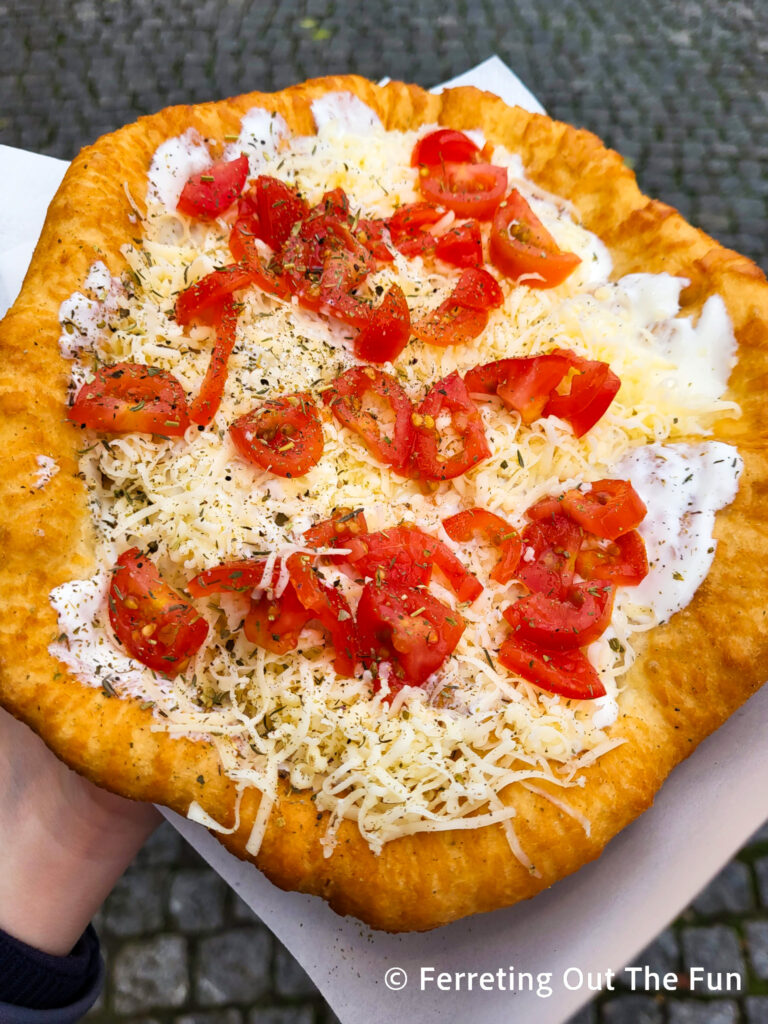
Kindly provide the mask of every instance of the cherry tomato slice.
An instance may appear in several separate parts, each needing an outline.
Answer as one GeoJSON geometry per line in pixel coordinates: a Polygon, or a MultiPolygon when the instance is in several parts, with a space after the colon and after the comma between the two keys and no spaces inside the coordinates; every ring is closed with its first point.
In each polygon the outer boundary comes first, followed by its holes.
{"type": "Polygon", "coordinates": [[[434,167],[446,162],[475,162],[480,159],[481,150],[467,135],[460,131],[452,129],[437,129],[418,140],[412,153],[411,162],[412,167],[421,166],[434,167]]]}
{"type": "Polygon", "coordinates": [[[647,512],[647,508],[629,481],[608,479],[593,482],[589,491],[581,491],[577,489],[566,492],[562,502],[562,510],[586,530],[598,537],[610,540],[614,540],[623,534],[635,529],[641,523],[647,512]]]}
{"type": "Polygon", "coordinates": [[[504,295],[496,279],[486,269],[478,268],[467,268],[462,274],[452,292],[451,298],[455,303],[468,309],[487,310],[500,307],[504,300],[504,295]]]}
{"type": "Polygon", "coordinates": [[[478,533],[485,535],[494,547],[499,550],[500,559],[490,574],[491,579],[501,584],[505,584],[515,577],[522,552],[522,540],[517,530],[501,517],[482,508],[474,508],[459,513],[443,520],[443,527],[450,538],[460,543],[468,541],[478,533]]]}
{"type": "Polygon", "coordinates": [[[482,418],[468,394],[465,384],[456,371],[434,384],[412,417],[415,430],[414,456],[420,474],[426,479],[435,480],[451,479],[463,474],[490,456],[491,452],[486,439],[482,418]],[[437,425],[442,413],[449,415],[451,427],[449,435],[442,437],[437,425]]]}
{"type": "Polygon", "coordinates": [[[412,526],[404,525],[386,530],[362,535],[349,542],[351,552],[347,558],[358,578],[367,578],[387,585],[416,587],[426,585],[430,580],[434,566],[438,569],[460,601],[472,603],[484,589],[477,579],[461,562],[447,546],[437,539],[412,526]]]}
{"type": "Polygon", "coordinates": [[[401,207],[392,216],[388,222],[392,242],[399,252],[407,257],[424,256],[432,252],[436,245],[436,237],[428,230],[446,216],[446,207],[439,207],[431,203],[421,202],[401,207]]]}
{"type": "Polygon", "coordinates": [[[319,461],[323,451],[323,434],[317,408],[307,393],[297,393],[267,400],[230,424],[229,432],[236,449],[248,461],[279,476],[290,478],[302,476],[319,461]]]}
{"type": "Polygon", "coordinates": [[[169,678],[173,678],[185,669],[190,660],[204,643],[208,633],[208,625],[189,602],[173,588],[163,581],[157,567],[135,546],[120,555],[113,571],[108,594],[109,617],[113,630],[129,655],[151,669],[169,678]]]}
{"type": "Polygon", "coordinates": [[[635,530],[631,530],[612,541],[583,548],[577,557],[576,564],[576,572],[587,580],[605,580],[617,585],[633,586],[639,584],[648,575],[649,569],[645,544],[641,535],[635,530]]]}
{"type": "Polygon", "coordinates": [[[448,263],[461,268],[470,267],[478,268],[482,265],[483,259],[482,242],[479,224],[472,219],[462,224],[450,227],[446,232],[437,238],[435,246],[435,255],[439,258],[448,263]]]}
{"type": "Polygon", "coordinates": [[[190,423],[186,398],[180,383],[173,375],[156,367],[130,363],[118,363],[97,369],[94,379],[81,387],[71,408],[67,409],[67,418],[76,424],[111,433],[144,432],[170,437],[182,437],[190,423]]]}
{"type": "Polygon", "coordinates": [[[605,362],[587,360],[567,350],[556,350],[552,357],[562,356],[569,359],[572,365],[577,371],[571,380],[569,393],[565,395],[552,394],[543,411],[544,416],[554,415],[570,423],[576,437],[581,437],[600,419],[609,407],[620,387],[621,381],[605,362]]]}
{"type": "Polygon", "coordinates": [[[394,255],[384,241],[383,236],[384,229],[387,225],[386,221],[373,218],[365,218],[359,217],[357,223],[357,227],[354,233],[357,240],[364,245],[374,259],[380,262],[390,262],[394,261],[394,255]]]}
{"type": "Polygon", "coordinates": [[[559,514],[529,524],[522,532],[523,554],[517,570],[517,578],[531,591],[553,597],[560,597],[573,581],[576,558],[581,547],[583,536],[581,528],[567,515],[559,514]]]}
{"type": "Polygon", "coordinates": [[[615,591],[610,583],[573,583],[566,588],[562,598],[552,598],[540,593],[534,593],[520,599],[503,611],[504,617],[513,628],[515,638],[535,645],[546,650],[570,650],[586,646],[599,638],[610,623],[613,607],[615,591]]]}
{"type": "Polygon", "coordinates": [[[471,394],[497,394],[507,407],[519,413],[524,424],[530,424],[542,415],[554,389],[566,375],[571,365],[564,355],[548,355],[505,359],[475,367],[465,374],[465,382],[471,394]]]}
{"type": "Polygon", "coordinates": [[[355,622],[346,598],[335,588],[324,583],[315,569],[312,556],[299,553],[290,556],[286,562],[292,583],[299,601],[329,634],[335,650],[334,667],[341,676],[353,676],[358,655],[358,643],[355,622]]]}
{"type": "Polygon", "coordinates": [[[332,386],[322,394],[324,403],[330,406],[335,418],[359,436],[370,451],[379,461],[393,468],[397,472],[407,476],[414,439],[412,420],[413,405],[398,381],[392,376],[372,367],[354,367],[337,378],[332,386]]]}
{"type": "Polygon", "coordinates": [[[215,270],[185,289],[178,295],[175,306],[175,317],[178,324],[186,327],[193,319],[213,317],[214,321],[220,317],[222,304],[231,296],[233,292],[247,287],[254,282],[250,269],[240,264],[232,264],[215,270]]]}
{"type": "Polygon", "coordinates": [[[389,685],[393,695],[405,685],[420,686],[439,669],[458,644],[465,627],[464,621],[459,614],[425,591],[413,588],[378,585],[374,581],[364,587],[358,607],[358,631],[361,655],[365,667],[375,672],[374,691],[381,689],[379,665],[388,661],[392,667],[389,685]]]}
{"type": "Polygon", "coordinates": [[[361,509],[354,510],[344,507],[337,508],[330,518],[319,522],[304,532],[304,538],[308,546],[317,548],[330,547],[344,547],[347,540],[368,533],[367,524],[364,513],[361,509]]]}
{"type": "Polygon", "coordinates": [[[294,225],[305,217],[308,211],[307,203],[294,189],[278,179],[267,175],[259,175],[251,185],[250,190],[241,197],[238,208],[238,219],[248,219],[255,236],[263,241],[274,250],[279,249],[288,238],[294,225]]]}
{"type": "Polygon", "coordinates": [[[463,218],[490,219],[504,196],[507,186],[507,169],[490,164],[447,162],[420,174],[419,187],[426,200],[445,206],[463,218]]]}
{"type": "Polygon", "coordinates": [[[305,608],[299,599],[295,589],[289,581],[280,597],[265,593],[256,598],[251,599],[250,606],[243,623],[243,630],[247,639],[257,646],[277,654],[283,654],[297,647],[302,630],[313,617],[313,613],[305,608]]]}
{"type": "Polygon", "coordinates": [[[203,171],[190,177],[184,186],[177,204],[177,210],[192,217],[203,219],[213,219],[225,213],[241,193],[245,184],[249,169],[248,158],[244,154],[234,160],[215,164],[203,171]]]}
{"type": "Polygon", "coordinates": [[[569,699],[588,700],[604,696],[606,691],[597,673],[581,650],[547,652],[522,640],[510,637],[502,645],[498,655],[500,663],[517,675],[546,691],[569,699]]]}
{"type": "Polygon", "coordinates": [[[529,287],[544,289],[554,287],[562,283],[582,261],[575,253],[560,250],[555,241],[533,212],[526,200],[518,191],[513,189],[496,211],[493,220],[489,242],[490,261],[505,274],[515,280],[525,275],[538,275],[540,279],[532,279],[525,282],[529,287]]]}
{"type": "Polygon", "coordinates": [[[354,352],[358,359],[376,363],[392,362],[404,349],[410,337],[410,314],[404,293],[398,285],[394,284],[385,295],[381,303],[373,312],[371,316],[354,341],[354,352]]]}
{"type": "Polygon", "coordinates": [[[188,582],[187,588],[193,597],[198,598],[221,592],[234,593],[246,593],[258,588],[275,586],[279,573],[279,566],[276,566],[268,581],[264,582],[264,569],[266,562],[262,559],[242,559],[227,562],[203,571],[188,582]]]}
{"type": "Polygon", "coordinates": [[[233,226],[229,238],[230,251],[243,270],[248,273],[250,281],[269,293],[285,300],[290,298],[291,294],[289,287],[279,272],[275,258],[264,264],[258,246],[250,219],[238,219],[233,226]]]}
{"type": "Polygon", "coordinates": [[[216,326],[216,336],[210,362],[199,393],[190,405],[189,415],[191,422],[204,426],[209,425],[219,408],[227,378],[227,363],[235,344],[238,313],[238,307],[231,299],[224,304],[219,321],[216,326]]]}
{"type": "Polygon", "coordinates": [[[456,303],[451,295],[442,304],[412,324],[411,332],[424,342],[442,347],[465,344],[475,339],[482,333],[488,322],[488,313],[483,310],[467,308],[456,303]]]}

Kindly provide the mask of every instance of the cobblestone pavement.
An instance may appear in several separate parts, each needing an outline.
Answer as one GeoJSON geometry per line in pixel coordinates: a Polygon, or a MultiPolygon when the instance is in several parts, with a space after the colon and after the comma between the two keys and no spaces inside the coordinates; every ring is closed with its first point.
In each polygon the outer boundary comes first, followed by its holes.
{"type": "MultiPolygon", "coordinates": [[[[757,0],[633,0],[553,0],[394,0],[390,4],[300,0],[260,3],[255,0],[134,0],[0,0],[0,142],[68,158],[99,134],[170,103],[193,102],[254,89],[271,90],[319,74],[354,70],[375,79],[386,74],[429,86],[496,52],[516,70],[554,116],[594,130],[633,164],[643,190],[670,203],[725,244],[745,252],[765,268],[768,135],[768,5],[757,0]]],[[[108,955],[109,981],[92,1021],[174,1024],[318,1024],[335,1019],[301,968],[167,826],[162,826],[109,898],[97,922],[108,955]]],[[[768,826],[758,834],[640,959],[656,970],[685,974],[691,964],[736,970],[746,979],[748,996],[715,995],[705,998],[605,994],[577,1018],[580,1024],[761,1024],[768,1021],[768,826]]]]}

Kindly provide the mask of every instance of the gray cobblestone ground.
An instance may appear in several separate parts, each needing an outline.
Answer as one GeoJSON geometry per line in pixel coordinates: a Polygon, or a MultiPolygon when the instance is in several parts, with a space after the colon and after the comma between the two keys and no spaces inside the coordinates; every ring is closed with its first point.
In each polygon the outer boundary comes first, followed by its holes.
{"type": "MultiPolygon", "coordinates": [[[[555,116],[594,130],[632,162],[644,190],[678,207],[690,220],[767,268],[766,221],[768,194],[768,5],[761,0],[553,0],[394,0],[387,4],[326,0],[177,0],[173,4],[152,0],[0,0],[0,141],[66,158],[103,132],[169,103],[192,102],[254,89],[273,89],[319,74],[352,70],[376,78],[386,74],[428,85],[455,74],[495,51],[513,67],[555,116]]],[[[335,1019],[302,970],[250,913],[164,825],[106,902],[97,922],[107,953],[109,974],[106,992],[91,1015],[93,1024],[329,1024],[335,1019]]],[[[682,995],[664,998],[624,992],[603,994],[575,1020],[584,1024],[767,1024],[768,1012],[768,831],[766,827],[638,960],[654,971],[678,973],[682,995]],[[748,995],[712,994],[705,998],[684,993],[688,966],[709,960],[721,971],[727,964],[745,977],[748,995]]]]}

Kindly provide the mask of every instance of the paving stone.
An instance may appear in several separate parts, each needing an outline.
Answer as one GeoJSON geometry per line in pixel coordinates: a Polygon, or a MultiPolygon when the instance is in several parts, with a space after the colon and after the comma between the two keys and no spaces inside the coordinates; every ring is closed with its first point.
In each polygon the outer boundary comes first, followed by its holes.
{"type": "Polygon", "coordinates": [[[223,1010],[207,1011],[184,1015],[174,1018],[174,1024],[242,1024],[243,1020],[242,1014],[238,1010],[231,1008],[223,1010]]]}
{"type": "Polygon", "coordinates": [[[141,869],[137,868],[127,872],[117,883],[105,902],[100,917],[100,924],[104,931],[120,937],[131,937],[158,931],[162,926],[164,918],[164,900],[168,877],[166,869],[141,869]]]}
{"type": "Polygon", "coordinates": [[[198,967],[196,981],[196,992],[199,1002],[204,1006],[221,1006],[231,1003],[247,1003],[260,998],[270,990],[270,967],[272,951],[272,937],[266,929],[255,927],[243,927],[201,940],[198,947],[198,967]]]}
{"type": "Polygon", "coordinates": [[[292,955],[283,945],[279,944],[276,951],[274,974],[275,986],[278,993],[285,996],[311,996],[319,994],[315,984],[292,955]]]}
{"type": "Polygon", "coordinates": [[[754,973],[761,979],[768,980],[768,921],[750,921],[745,923],[745,931],[749,956],[754,973]]]}
{"type": "Polygon", "coordinates": [[[762,857],[754,862],[754,868],[757,880],[760,901],[763,906],[768,908],[768,857],[762,857]]]}
{"type": "Polygon", "coordinates": [[[739,1013],[738,1004],[730,1001],[702,1002],[691,1000],[671,1001],[669,1005],[668,1024],[736,1024],[739,1020],[739,1013]]]}
{"type": "Polygon", "coordinates": [[[259,918],[255,913],[237,894],[233,893],[231,913],[233,919],[238,922],[249,923],[259,923],[259,918]]]}
{"type": "Polygon", "coordinates": [[[715,877],[693,902],[693,908],[699,915],[712,916],[720,914],[740,914],[754,909],[754,898],[750,872],[747,865],[739,861],[732,861],[715,877]]]}
{"type": "Polygon", "coordinates": [[[658,1000],[652,997],[637,995],[625,995],[609,1000],[602,1005],[602,1018],[603,1024],[663,1024],[663,1010],[658,1000]]]}
{"type": "Polygon", "coordinates": [[[768,1019],[768,996],[751,996],[746,998],[745,1002],[746,1016],[748,1024],[764,1024],[768,1019]]]}
{"type": "Polygon", "coordinates": [[[682,931],[683,967],[689,975],[692,969],[699,969],[699,976],[691,979],[691,990],[700,995],[709,994],[709,983],[707,976],[712,975],[711,993],[725,992],[725,975],[733,971],[740,976],[742,989],[746,976],[746,969],[737,934],[734,929],[724,925],[716,925],[707,927],[686,927],[682,931]],[[701,971],[705,974],[702,980],[701,971]]]}
{"type": "Polygon", "coordinates": [[[313,1006],[292,1006],[287,1007],[259,1008],[251,1011],[248,1017],[248,1024],[314,1024],[315,1018],[315,1012],[313,1006]]]}
{"type": "MultiPolygon", "coordinates": [[[[673,931],[668,928],[663,931],[655,940],[633,960],[629,967],[641,967],[662,977],[669,973],[675,973],[679,970],[680,954],[677,940],[673,931]]],[[[629,985],[633,977],[638,977],[621,971],[618,976],[618,981],[623,985],[629,985]]]]}
{"type": "Polygon", "coordinates": [[[204,932],[216,929],[224,923],[224,904],[227,890],[226,883],[214,872],[209,868],[182,870],[175,874],[170,888],[169,907],[172,922],[184,933],[204,932]]]}
{"type": "MultiPolygon", "coordinates": [[[[135,863],[139,865],[153,866],[173,864],[178,860],[184,842],[178,832],[167,822],[163,822],[149,838],[137,855],[135,863]]],[[[84,144],[88,140],[82,140],[84,144]]]]}
{"type": "Polygon", "coordinates": [[[112,975],[114,994],[114,1006],[118,1013],[127,1014],[162,1008],[175,1008],[183,1005],[190,991],[187,957],[187,944],[180,936],[164,935],[138,942],[127,943],[115,954],[112,975]]]}

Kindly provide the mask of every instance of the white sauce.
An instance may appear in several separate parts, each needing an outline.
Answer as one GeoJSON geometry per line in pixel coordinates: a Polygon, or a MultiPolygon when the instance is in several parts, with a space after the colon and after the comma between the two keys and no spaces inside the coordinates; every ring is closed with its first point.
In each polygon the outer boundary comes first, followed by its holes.
{"type": "Polygon", "coordinates": [[[189,178],[211,166],[212,162],[208,148],[196,130],[191,127],[180,136],[170,138],[160,145],[153,156],[148,175],[147,201],[162,204],[168,211],[175,211],[180,196],[184,186],[189,178]]]}
{"type": "Polygon", "coordinates": [[[633,449],[615,467],[616,477],[629,479],[649,510],[639,529],[646,543],[650,572],[642,583],[627,593],[631,603],[651,608],[661,623],[689,603],[711,567],[716,547],[713,532],[716,511],[728,505],[735,498],[743,462],[737,450],[721,442],[708,442],[698,445],[654,445],[633,449]]]}
{"type": "Polygon", "coordinates": [[[311,107],[316,127],[318,131],[330,125],[334,126],[340,131],[351,134],[364,135],[383,130],[383,125],[379,116],[366,104],[350,92],[329,92],[312,102],[311,107]]]}
{"type": "Polygon", "coordinates": [[[59,467],[55,460],[51,457],[43,455],[36,455],[36,461],[39,468],[34,475],[34,487],[39,490],[46,485],[59,471],[59,467]]]}
{"type": "Polygon", "coordinates": [[[690,317],[679,317],[681,290],[690,283],[687,279],[663,274],[634,274],[625,276],[616,285],[616,301],[635,318],[639,326],[649,330],[658,352],[672,364],[664,383],[685,401],[686,393],[714,400],[720,397],[726,389],[729,376],[736,361],[736,340],[724,302],[718,294],[708,298],[695,325],[690,317]]]}
{"type": "Polygon", "coordinates": [[[90,268],[84,283],[85,293],[77,291],[61,303],[59,310],[59,322],[63,328],[58,342],[63,358],[73,359],[81,352],[91,350],[104,334],[110,317],[116,313],[124,289],[119,279],[112,277],[103,261],[96,261],[90,268]]]}
{"type": "Polygon", "coordinates": [[[223,159],[232,160],[244,153],[248,156],[250,176],[257,176],[261,171],[264,164],[276,154],[281,144],[289,134],[288,125],[281,115],[256,107],[246,113],[241,122],[241,129],[237,141],[231,143],[223,150],[223,159]]]}
{"type": "Polygon", "coordinates": [[[111,572],[106,569],[98,572],[90,579],[70,581],[53,590],[49,598],[56,612],[61,636],[49,646],[49,653],[64,663],[79,680],[89,686],[102,687],[105,681],[121,694],[136,696],[145,699],[152,686],[152,674],[120,651],[115,644],[107,625],[106,601],[111,572]]]}

